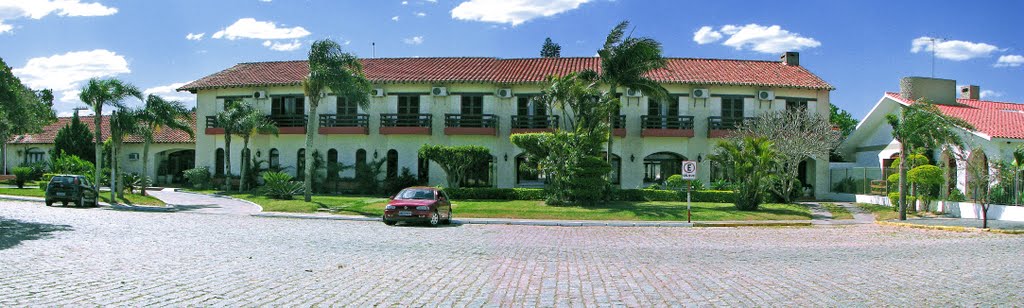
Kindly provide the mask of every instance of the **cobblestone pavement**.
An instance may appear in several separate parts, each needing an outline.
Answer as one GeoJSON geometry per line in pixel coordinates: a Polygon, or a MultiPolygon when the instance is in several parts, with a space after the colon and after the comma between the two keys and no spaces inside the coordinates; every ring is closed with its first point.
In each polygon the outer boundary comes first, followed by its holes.
{"type": "Polygon", "coordinates": [[[47,208],[36,202],[0,202],[0,306],[302,306],[317,305],[386,306],[767,306],[963,306],[1024,306],[1024,236],[983,233],[963,233],[865,225],[794,228],[663,228],[484,226],[420,227],[386,227],[382,223],[259,218],[246,216],[129,212],[100,209],[47,208]]]}
{"type": "Polygon", "coordinates": [[[188,211],[197,213],[214,214],[247,215],[261,212],[262,209],[257,205],[231,198],[208,195],[178,192],[165,190],[163,191],[148,191],[150,195],[176,207],[180,211],[188,211]]]}

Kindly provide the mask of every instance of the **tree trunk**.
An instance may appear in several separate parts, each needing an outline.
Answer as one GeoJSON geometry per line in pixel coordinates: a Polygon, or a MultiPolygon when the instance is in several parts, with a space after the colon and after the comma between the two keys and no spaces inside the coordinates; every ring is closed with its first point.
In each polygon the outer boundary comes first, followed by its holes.
{"type": "Polygon", "coordinates": [[[143,151],[142,164],[143,162],[142,169],[142,182],[140,186],[140,193],[142,196],[146,196],[146,190],[148,182],[148,169],[149,153],[150,143],[151,143],[149,138],[145,138],[143,151]]]}
{"type": "Polygon", "coordinates": [[[112,139],[111,157],[111,161],[110,192],[110,200],[111,204],[117,204],[116,193],[116,173],[115,175],[117,164],[117,158],[116,160],[117,149],[112,139]]]}
{"type": "Polygon", "coordinates": [[[225,167],[224,174],[225,174],[224,189],[227,193],[232,189],[231,182],[232,178],[231,173],[231,166],[230,161],[231,153],[230,149],[232,132],[225,131],[225,153],[224,158],[225,164],[224,169],[225,167]]]}
{"type": "Polygon", "coordinates": [[[906,152],[907,148],[904,141],[900,140],[900,153],[899,176],[899,198],[898,202],[899,210],[899,220],[906,220],[906,216],[907,206],[906,202],[907,188],[906,184],[907,170],[906,171],[907,157],[906,152]]]}
{"type": "Polygon", "coordinates": [[[982,202],[981,204],[982,208],[982,212],[983,224],[982,228],[985,229],[987,229],[987,214],[989,206],[988,207],[987,202],[982,202]]]}
{"type": "Polygon", "coordinates": [[[101,125],[102,105],[96,105],[95,108],[94,123],[93,132],[95,135],[95,161],[94,180],[93,182],[95,191],[98,195],[100,191],[100,185],[103,159],[102,161],[102,141],[101,134],[102,130],[100,129],[101,125]]]}
{"type": "Polygon", "coordinates": [[[314,172],[313,160],[312,156],[315,148],[314,145],[314,137],[318,129],[318,121],[317,110],[320,98],[320,93],[313,93],[318,96],[309,99],[310,107],[308,112],[306,137],[304,186],[304,202],[311,202],[313,172],[314,172]]]}
{"type": "MultiPolygon", "coordinates": [[[[613,141],[614,127],[613,122],[616,116],[613,111],[609,111],[609,116],[608,118],[609,124],[607,132],[608,142],[607,141],[606,162],[610,165],[612,165],[612,153],[613,141]]],[[[611,95],[612,99],[616,101],[617,107],[621,108],[621,102],[616,98],[617,90],[617,84],[614,83],[609,86],[609,94],[611,95]]],[[[611,200],[611,190],[613,189],[610,176],[606,187],[609,191],[604,192],[606,202],[611,200]]],[[[622,161],[620,158],[620,165],[622,161]]]]}
{"type": "Polygon", "coordinates": [[[247,183],[247,179],[249,174],[248,170],[249,166],[249,162],[251,158],[251,155],[246,155],[249,151],[249,136],[243,136],[243,144],[241,168],[240,181],[240,191],[246,191],[249,189],[247,183]]]}
{"type": "Polygon", "coordinates": [[[0,145],[0,153],[2,153],[1,158],[2,156],[2,161],[0,161],[0,170],[2,170],[2,174],[8,174],[7,167],[7,160],[6,162],[7,154],[7,142],[6,138],[5,138],[0,145]]]}
{"type": "MultiPolygon", "coordinates": [[[[123,171],[120,165],[120,159],[115,160],[117,163],[114,172],[118,180],[116,181],[117,185],[116,194],[120,200],[124,198],[123,191],[124,184],[123,171]]],[[[115,145],[116,147],[115,153],[121,153],[123,140],[119,137],[115,145]]]]}

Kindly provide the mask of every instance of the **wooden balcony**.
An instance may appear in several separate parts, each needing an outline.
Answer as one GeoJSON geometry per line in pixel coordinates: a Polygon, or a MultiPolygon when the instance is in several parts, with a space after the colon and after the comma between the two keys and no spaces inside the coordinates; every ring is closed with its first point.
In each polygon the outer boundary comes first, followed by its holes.
{"type": "Polygon", "coordinates": [[[445,127],[444,131],[446,135],[487,135],[496,136],[498,132],[498,117],[492,114],[473,115],[455,114],[445,114],[445,127]]]}
{"type": "Polygon", "coordinates": [[[380,134],[385,135],[400,134],[427,135],[431,135],[432,119],[432,114],[380,114],[380,134]]]}
{"type": "Polygon", "coordinates": [[[616,117],[612,117],[611,126],[612,124],[612,135],[619,137],[626,137],[626,130],[625,126],[626,122],[626,115],[620,115],[616,117]]]}
{"type": "Polygon", "coordinates": [[[278,114],[276,115],[268,115],[267,118],[276,124],[279,129],[279,134],[306,134],[306,123],[308,118],[306,115],[294,114],[278,114]]]}
{"type": "Polygon", "coordinates": [[[559,128],[559,115],[532,115],[534,116],[513,115],[511,118],[511,134],[523,133],[551,132],[559,128]]]}
{"type": "Polygon", "coordinates": [[[656,116],[642,115],[641,120],[642,131],[640,136],[645,137],[694,137],[694,116],[656,116]]]}
{"type": "Polygon", "coordinates": [[[330,114],[324,114],[319,116],[319,125],[318,132],[321,134],[361,134],[365,135],[369,133],[368,125],[369,121],[369,115],[365,114],[340,115],[330,114]]]}
{"type": "Polygon", "coordinates": [[[708,138],[724,138],[728,137],[742,125],[746,121],[753,120],[753,117],[731,118],[725,118],[718,116],[708,117],[708,138]]]}
{"type": "Polygon", "coordinates": [[[213,135],[224,134],[225,132],[224,128],[221,127],[217,122],[216,116],[206,116],[205,121],[206,122],[205,129],[205,134],[209,135],[213,135]]]}

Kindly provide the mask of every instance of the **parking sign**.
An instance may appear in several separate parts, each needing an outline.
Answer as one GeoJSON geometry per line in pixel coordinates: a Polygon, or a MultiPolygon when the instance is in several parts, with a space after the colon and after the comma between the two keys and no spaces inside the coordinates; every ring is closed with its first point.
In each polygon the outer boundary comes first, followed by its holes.
{"type": "Polygon", "coordinates": [[[682,179],[687,180],[695,180],[697,175],[697,162],[693,161],[682,161],[682,168],[681,173],[682,179]]]}

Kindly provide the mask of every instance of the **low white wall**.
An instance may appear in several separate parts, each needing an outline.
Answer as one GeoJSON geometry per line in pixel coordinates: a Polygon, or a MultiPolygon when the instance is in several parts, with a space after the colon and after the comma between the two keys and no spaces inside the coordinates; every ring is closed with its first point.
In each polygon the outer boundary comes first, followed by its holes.
{"type": "MultiPolygon", "coordinates": [[[[968,219],[982,219],[982,213],[981,206],[975,203],[967,202],[934,201],[929,205],[930,210],[943,212],[950,216],[968,219]]],[[[1024,222],[1024,206],[989,205],[988,219],[993,220],[1015,221],[1024,222]]],[[[863,203],[891,206],[888,197],[872,195],[856,195],[856,202],[863,203]]]]}

